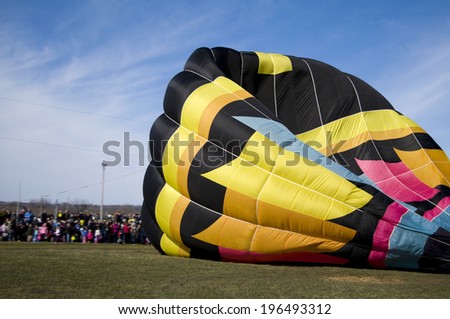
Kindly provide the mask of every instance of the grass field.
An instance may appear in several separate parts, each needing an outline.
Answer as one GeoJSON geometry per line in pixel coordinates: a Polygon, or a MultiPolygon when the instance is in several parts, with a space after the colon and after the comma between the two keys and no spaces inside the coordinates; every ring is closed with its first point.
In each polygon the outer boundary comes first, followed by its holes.
{"type": "Polygon", "coordinates": [[[163,256],[158,253],[153,247],[141,245],[23,243],[3,242],[0,246],[0,298],[97,298],[101,299],[122,298],[181,298],[328,298],[450,298],[450,274],[442,274],[384,270],[356,269],[335,267],[268,265],[228,263],[163,256]]]}

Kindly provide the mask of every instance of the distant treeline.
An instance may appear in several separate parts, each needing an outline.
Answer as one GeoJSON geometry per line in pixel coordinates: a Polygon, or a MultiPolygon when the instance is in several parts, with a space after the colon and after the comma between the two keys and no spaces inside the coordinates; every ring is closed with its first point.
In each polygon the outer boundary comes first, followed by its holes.
{"type": "MultiPolygon", "coordinates": [[[[66,202],[62,202],[57,204],[44,199],[44,200],[34,200],[33,201],[20,203],[19,211],[24,207],[29,210],[32,210],[35,216],[39,216],[41,212],[45,211],[49,214],[60,211],[69,211],[73,213],[84,212],[89,212],[97,215],[100,211],[100,205],[91,204],[84,201],[77,200],[66,202]]],[[[140,214],[141,209],[141,205],[132,205],[125,204],[121,205],[103,205],[103,215],[112,214],[119,212],[130,214],[140,214]]],[[[0,201],[0,214],[8,209],[12,213],[17,211],[17,202],[8,202],[0,201]]]]}

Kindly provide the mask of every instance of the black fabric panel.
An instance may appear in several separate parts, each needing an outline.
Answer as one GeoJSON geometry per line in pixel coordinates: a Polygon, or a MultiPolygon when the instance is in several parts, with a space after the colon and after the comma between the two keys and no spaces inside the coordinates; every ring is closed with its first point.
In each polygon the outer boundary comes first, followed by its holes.
{"type": "MultiPolygon", "coordinates": [[[[220,141],[216,141],[217,143],[216,145],[213,140],[204,145],[195,156],[193,160],[191,165],[190,170],[197,172],[199,174],[204,174],[220,167],[227,164],[236,158],[232,153],[225,150],[222,146],[220,141]]],[[[240,149],[243,148],[239,145],[235,146],[240,149]]]]}
{"type": "Polygon", "coordinates": [[[348,74],[346,74],[351,81],[355,87],[361,104],[361,108],[363,112],[367,111],[387,109],[393,109],[392,105],[388,101],[384,96],[383,96],[376,90],[368,84],[355,76],[348,74]]]}
{"type": "Polygon", "coordinates": [[[259,59],[255,52],[242,52],[242,87],[251,94],[255,97],[259,85],[258,81],[258,77],[259,59]]]}
{"type": "MultiPolygon", "coordinates": [[[[355,174],[360,175],[363,173],[356,162],[356,159],[365,160],[381,160],[392,163],[400,162],[401,160],[393,148],[406,151],[413,151],[420,150],[421,146],[417,142],[416,137],[420,140],[427,140],[426,138],[427,134],[411,134],[401,138],[382,141],[374,141],[370,140],[350,150],[339,152],[339,148],[334,150],[338,152],[332,157],[340,164],[346,167],[355,174]]],[[[430,149],[435,149],[433,144],[429,141],[427,145],[430,149]]]]}
{"type": "Polygon", "coordinates": [[[362,190],[368,193],[373,196],[378,195],[376,194],[380,193],[380,190],[368,184],[352,181],[348,181],[355,185],[362,190]]]}
{"type": "Polygon", "coordinates": [[[160,245],[160,241],[163,234],[162,230],[160,228],[156,223],[155,210],[156,202],[161,190],[165,184],[165,182],[162,177],[162,176],[155,166],[153,160],[148,167],[146,173],[144,177],[143,190],[144,201],[141,210],[141,215],[142,225],[147,236],[155,247],[162,253],[163,253],[160,245]]]}
{"type": "Polygon", "coordinates": [[[206,48],[200,48],[195,50],[192,54],[188,59],[185,65],[184,70],[188,71],[192,71],[201,75],[212,81],[218,77],[224,75],[216,63],[215,58],[213,54],[213,50],[206,48]]]}
{"type": "Polygon", "coordinates": [[[443,271],[450,272],[450,249],[448,248],[450,244],[450,233],[442,228],[439,228],[434,234],[430,236],[426,243],[424,247],[424,251],[423,256],[419,261],[419,267],[425,269],[438,269],[443,271]]]}
{"type": "Polygon", "coordinates": [[[377,227],[380,220],[384,214],[387,208],[393,201],[380,192],[373,194],[373,198],[364,206],[359,210],[347,215],[329,221],[357,230],[355,237],[343,247],[332,254],[338,256],[349,259],[348,266],[369,267],[368,258],[372,248],[373,239],[373,235],[377,227]]]}
{"type": "Polygon", "coordinates": [[[446,197],[447,197],[444,193],[440,192],[437,193],[437,194],[430,199],[425,200],[421,201],[408,202],[408,205],[409,204],[417,208],[419,209],[415,212],[422,216],[426,213],[424,212],[434,209],[439,202],[446,197]]]}
{"type": "Polygon", "coordinates": [[[160,171],[156,167],[152,161],[148,167],[145,174],[144,178],[143,187],[143,196],[147,205],[152,218],[155,219],[155,212],[156,202],[159,195],[161,191],[165,184],[165,180],[164,180],[160,171]]]}
{"type": "Polygon", "coordinates": [[[426,133],[415,133],[415,137],[416,137],[418,142],[421,146],[422,148],[426,149],[430,149],[441,150],[440,146],[436,143],[432,137],[426,133]]]}
{"type": "Polygon", "coordinates": [[[280,110],[279,117],[282,122],[290,129],[292,133],[296,135],[318,127],[321,125],[320,118],[313,85],[311,74],[306,63],[301,59],[291,59],[293,66],[293,80],[294,100],[295,102],[290,109],[287,107],[280,110]]]}
{"type": "Polygon", "coordinates": [[[379,193],[367,204],[359,210],[339,218],[331,220],[333,222],[356,230],[356,234],[354,238],[343,247],[330,255],[333,255],[349,259],[348,266],[369,267],[368,258],[372,248],[373,239],[373,235],[380,220],[390,202],[388,199],[384,198],[383,194],[379,193]]]}
{"type": "Polygon", "coordinates": [[[299,59],[289,57],[293,66],[293,71],[287,72],[277,75],[276,81],[277,85],[277,113],[279,121],[285,125],[291,132],[298,131],[298,126],[296,117],[296,113],[297,105],[296,106],[297,93],[295,89],[296,79],[299,75],[299,71],[296,67],[295,61],[299,59]]]}
{"type": "MultiPolygon", "coordinates": [[[[228,114],[227,113],[230,109],[225,108],[218,113],[212,123],[208,139],[215,142],[219,146],[236,155],[239,155],[245,143],[255,132],[255,130],[235,119],[228,114]]],[[[236,109],[245,102],[237,101],[230,104],[236,105],[236,109]]]]}
{"type": "Polygon", "coordinates": [[[333,67],[325,63],[310,59],[303,59],[306,64],[310,67],[314,81],[316,92],[320,110],[320,115],[322,119],[322,123],[325,124],[349,115],[360,112],[360,110],[356,96],[353,87],[344,73],[333,67]]]}
{"type": "Polygon", "coordinates": [[[224,74],[224,76],[228,78],[233,81],[239,85],[241,85],[241,71],[242,61],[240,52],[230,49],[219,47],[217,48],[212,48],[213,56],[218,66],[224,74]]]}
{"type": "Polygon", "coordinates": [[[443,194],[444,194],[445,197],[450,196],[450,187],[449,187],[445,185],[440,185],[435,188],[437,189],[443,194]]]}
{"type": "Polygon", "coordinates": [[[181,238],[184,244],[191,249],[191,257],[198,258],[202,258],[219,260],[220,258],[218,247],[214,245],[204,242],[193,237],[195,235],[201,232],[209,227],[220,218],[221,215],[213,213],[207,209],[192,202],[191,202],[186,209],[181,221],[180,228],[180,232],[181,238]]]}
{"type": "Polygon", "coordinates": [[[244,100],[240,100],[230,103],[223,108],[220,112],[228,114],[230,116],[250,116],[254,117],[265,118],[273,120],[278,121],[278,120],[271,111],[268,110],[266,106],[261,103],[260,101],[253,97],[251,97],[244,100]]]}
{"type": "Polygon", "coordinates": [[[176,122],[180,123],[182,108],[185,102],[188,97],[194,90],[203,85],[209,83],[209,81],[196,74],[186,71],[184,71],[179,73],[169,82],[164,99],[164,111],[167,115],[169,117],[176,122]]]}
{"type": "Polygon", "coordinates": [[[257,83],[256,90],[254,96],[273,114],[276,115],[277,113],[275,109],[274,83],[274,79],[273,75],[258,74],[257,79],[256,77],[257,83]]]}
{"type": "Polygon", "coordinates": [[[368,260],[370,253],[369,247],[360,246],[352,240],[348,243],[336,251],[331,253],[327,253],[327,255],[339,257],[343,258],[348,260],[348,263],[344,264],[347,266],[358,267],[365,267],[365,268],[369,267],[368,260]]]}
{"type": "MultiPolygon", "coordinates": [[[[145,201],[144,202],[141,209],[141,222],[144,229],[145,233],[153,246],[160,252],[164,254],[161,248],[160,242],[163,235],[163,233],[152,217],[151,218],[152,214],[149,209],[145,201]]],[[[154,211],[153,214],[154,216],[154,211]]]]}
{"type": "Polygon", "coordinates": [[[188,175],[188,190],[190,198],[195,202],[197,202],[208,208],[218,212],[222,212],[225,193],[227,188],[202,176],[203,173],[214,168],[222,163],[221,161],[229,161],[230,159],[228,154],[224,154],[219,148],[217,154],[208,153],[211,149],[206,145],[196,154],[195,161],[195,165],[191,165],[188,175]],[[218,158],[214,158],[215,154],[218,158]]]}
{"type": "Polygon", "coordinates": [[[162,160],[164,151],[168,141],[172,134],[177,130],[179,126],[168,118],[165,114],[163,114],[157,118],[151,128],[150,133],[149,141],[150,153],[153,161],[155,162],[154,165],[161,165],[162,160]]]}
{"type": "Polygon", "coordinates": [[[294,74],[290,71],[288,72],[280,73],[275,76],[276,90],[276,101],[277,117],[279,118],[282,113],[287,109],[292,110],[290,109],[295,109],[294,104],[294,92],[292,89],[292,84],[294,80],[292,76],[294,74]]]}
{"type": "Polygon", "coordinates": [[[353,242],[365,247],[371,247],[372,243],[372,238],[379,221],[384,214],[387,208],[393,201],[388,197],[382,193],[379,192],[374,194],[371,200],[364,206],[350,214],[331,220],[330,221],[343,226],[356,230],[358,233],[353,242]]]}
{"type": "Polygon", "coordinates": [[[385,143],[377,141],[376,140],[375,145],[371,140],[362,144],[351,150],[340,153],[338,157],[335,153],[333,158],[340,164],[344,166],[354,173],[360,175],[363,173],[356,161],[356,159],[363,160],[383,160],[387,162],[397,162],[401,161],[393,149],[393,145],[389,141],[385,143]],[[381,152],[382,158],[379,157],[381,152]]]}

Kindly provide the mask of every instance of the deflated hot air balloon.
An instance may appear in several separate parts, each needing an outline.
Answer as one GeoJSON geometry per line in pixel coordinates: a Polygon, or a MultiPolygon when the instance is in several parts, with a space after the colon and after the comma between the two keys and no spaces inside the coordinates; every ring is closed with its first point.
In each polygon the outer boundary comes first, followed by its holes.
{"type": "Polygon", "coordinates": [[[450,162],[446,155],[426,132],[410,119],[396,111],[380,93],[358,78],[319,61],[283,55],[254,52],[240,52],[225,48],[200,48],[191,55],[182,71],[171,80],[166,91],[163,114],[153,124],[150,135],[152,161],[144,178],[142,218],[147,233],[154,245],[164,254],[227,261],[259,263],[294,262],[385,268],[450,270],[450,162]]]}

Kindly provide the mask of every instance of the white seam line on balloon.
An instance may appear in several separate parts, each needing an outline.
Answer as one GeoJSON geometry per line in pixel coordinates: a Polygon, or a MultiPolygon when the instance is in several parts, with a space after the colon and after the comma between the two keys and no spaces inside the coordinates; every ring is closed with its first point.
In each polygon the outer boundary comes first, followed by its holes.
{"type": "Polygon", "coordinates": [[[272,55],[269,55],[270,60],[272,64],[272,68],[273,72],[272,76],[273,78],[273,93],[274,111],[275,116],[278,120],[278,110],[277,99],[276,82],[275,65],[272,55]]]}
{"type": "MultiPolygon", "coordinates": [[[[314,75],[311,68],[309,64],[306,60],[302,59],[303,62],[307,65],[311,78],[313,86],[316,103],[317,108],[321,125],[322,130],[325,136],[325,142],[327,139],[326,131],[325,131],[323,119],[320,107],[320,105],[317,92],[314,75]]],[[[330,152],[332,157],[337,164],[338,162],[335,157],[330,146],[328,145],[327,144],[327,148],[330,152]]]]}
{"type": "Polygon", "coordinates": [[[243,80],[244,64],[244,60],[242,52],[239,52],[241,61],[241,65],[240,78],[240,85],[242,88],[243,84],[243,80]]]}

